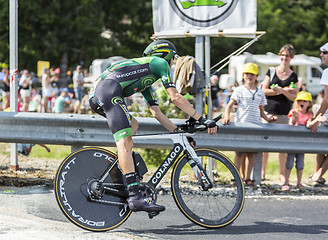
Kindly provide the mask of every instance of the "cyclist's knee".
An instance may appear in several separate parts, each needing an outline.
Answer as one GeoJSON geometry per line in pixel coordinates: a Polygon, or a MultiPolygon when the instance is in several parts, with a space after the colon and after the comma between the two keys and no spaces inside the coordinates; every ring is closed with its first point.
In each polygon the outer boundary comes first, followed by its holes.
{"type": "Polygon", "coordinates": [[[124,137],[117,141],[116,143],[117,147],[123,149],[121,148],[128,150],[133,148],[133,144],[132,137],[130,136],[126,136],[128,137],[124,137]]]}
{"type": "Polygon", "coordinates": [[[131,120],[132,135],[135,135],[138,129],[139,125],[138,121],[137,121],[133,116],[131,120]]]}

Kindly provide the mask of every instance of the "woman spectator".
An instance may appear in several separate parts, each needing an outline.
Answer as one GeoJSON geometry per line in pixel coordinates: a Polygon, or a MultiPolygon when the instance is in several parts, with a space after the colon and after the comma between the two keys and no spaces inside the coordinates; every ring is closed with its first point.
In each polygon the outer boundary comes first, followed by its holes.
{"type": "Polygon", "coordinates": [[[23,112],[28,112],[28,109],[31,96],[31,81],[32,77],[29,72],[28,70],[24,70],[21,77],[19,82],[20,90],[20,94],[23,101],[23,106],[22,104],[23,112]]]}
{"type": "MultiPolygon", "coordinates": [[[[298,77],[296,73],[292,70],[290,66],[290,62],[295,55],[295,51],[293,45],[287,44],[280,49],[279,54],[281,62],[279,66],[273,67],[268,70],[264,80],[262,84],[262,88],[267,98],[267,104],[265,107],[266,112],[269,117],[274,115],[277,116],[277,121],[274,123],[283,124],[288,124],[288,114],[291,109],[292,105],[292,101],[294,101],[299,90],[298,81],[298,77]]],[[[285,168],[287,153],[279,153],[280,171],[280,180],[285,183],[285,168]]],[[[268,153],[263,153],[262,180],[265,180],[265,172],[268,159],[268,153]]]]}
{"type": "Polygon", "coordinates": [[[42,76],[42,112],[48,112],[48,101],[51,96],[52,88],[51,84],[54,79],[54,77],[51,77],[50,74],[50,70],[47,68],[46,68],[44,73],[42,76]]]}
{"type": "Polygon", "coordinates": [[[4,109],[5,109],[9,108],[10,104],[10,78],[9,69],[6,67],[4,67],[2,68],[3,78],[2,80],[3,82],[1,87],[4,93],[5,100],[5,104],[4,109]]]}

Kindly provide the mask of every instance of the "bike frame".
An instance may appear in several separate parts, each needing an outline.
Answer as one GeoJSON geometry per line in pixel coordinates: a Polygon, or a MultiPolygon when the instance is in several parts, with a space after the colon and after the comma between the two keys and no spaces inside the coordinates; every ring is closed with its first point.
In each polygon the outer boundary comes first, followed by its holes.
{"type": "Polygon", "coordinates": [[[194,133],[181,132],[179,133],[166,133],[154,134],[136,135],[131,137],[134,139],[170,139],[174,142],[174,147],[161,164],[153,175],[148,182],[148,185],[156,189],[156,187],[170,168],[175,162],[181,153],[183,151],[187,152],[190,158],[189,162],[197,178],[201,185],[204,189],[212,186],[211,182],[201,165],[201,161],[194,150],[191,146],[187,138],[194,135],[194,133]],[[205,186],[200,177],[204,177],[206,182],[207,186],[205,186]]]}

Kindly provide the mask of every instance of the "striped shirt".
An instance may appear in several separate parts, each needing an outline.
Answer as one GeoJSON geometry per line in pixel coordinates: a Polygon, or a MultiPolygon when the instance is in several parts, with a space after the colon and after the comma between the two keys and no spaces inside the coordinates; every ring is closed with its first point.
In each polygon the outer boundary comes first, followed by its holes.
{"type": "Polygon", "coordinates": [[[234,91],[231,96],[231,98],[235,100],[238,105],[237,110],[235,117],[235,122],[244,122],[261,123],[261,119],[260,106],[265,106],[267,103],[266,98],[264,93],[261,89],[257,87],[257,88],[253,90],[249,89],[244,85],[237,87],[234,91]]]}

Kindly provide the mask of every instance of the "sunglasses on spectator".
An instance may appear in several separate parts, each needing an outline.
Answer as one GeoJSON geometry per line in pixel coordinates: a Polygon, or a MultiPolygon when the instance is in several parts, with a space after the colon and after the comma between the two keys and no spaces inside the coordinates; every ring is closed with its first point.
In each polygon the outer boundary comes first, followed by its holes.
{"type": "Polygon", "coordinates": [[[322,54],[327,55],[328,53],[328,51],[321,51],[322,54]]]}

